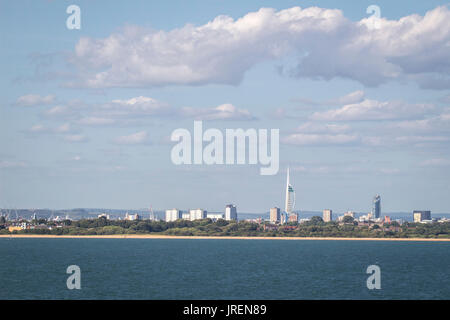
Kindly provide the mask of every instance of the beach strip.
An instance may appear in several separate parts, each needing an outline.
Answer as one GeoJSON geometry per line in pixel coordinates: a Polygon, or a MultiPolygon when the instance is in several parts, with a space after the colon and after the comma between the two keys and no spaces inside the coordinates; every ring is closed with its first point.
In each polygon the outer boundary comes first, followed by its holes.
{"type": "Polygon", "coordinates": [[[75,238],[84,239],[211,239],[244,240],[339,240],[343,241],[347,240],[366,241],[419,241],[423,242],[436,241],[450,241],[450,238],[362,238],[328,237],[273,237],[251,236],[183,236],[161,235],[132,234],[102,235],[49,235],[27,234],[15,234],[11,235],[0,235],[0,238],[66,238],[77,239],[75,238]]]}

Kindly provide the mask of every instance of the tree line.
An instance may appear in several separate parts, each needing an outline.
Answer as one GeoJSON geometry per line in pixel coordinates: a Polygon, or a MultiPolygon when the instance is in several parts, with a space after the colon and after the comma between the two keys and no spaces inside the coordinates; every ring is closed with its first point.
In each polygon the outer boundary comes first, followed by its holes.
{"type": "MultiPolygon", "coordinates": [[[[48,228],[40,228],[20,230],[11,232],[13,234],[40,234],[63,235],[100,235],[131,234],[150,234],[184,236],[254,236],[277,237],[346,237],[361,238],[365,237],[376,238],[450,238],[450,222],[425,224],[408,222],[400,225],[396,222],[382,224],[360,225],[349,216],[340,223],[335,221],[323,222],[322,217],[313,217],[308,221],[300,224],[293,222],[280,226],[274,226],[267,223],[260,224],[246,221],[228,221],[220,219],[216,221],[209,219],[191,221],[187,220],[179,220],[172,222],[143,220],[139,221],[117,220],[109,220],[104,217],[96,219],[65,220],[60,223],[48,222],[48,228]]],[[[1,229],[0,234],[11,234],[7,229],[1,229]]]]}

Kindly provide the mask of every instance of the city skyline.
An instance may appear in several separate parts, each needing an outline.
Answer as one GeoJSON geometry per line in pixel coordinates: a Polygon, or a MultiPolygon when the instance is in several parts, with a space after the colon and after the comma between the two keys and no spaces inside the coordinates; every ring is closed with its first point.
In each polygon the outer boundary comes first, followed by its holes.
{"type": "Polygon", "coordinates": [[[82,29],[72,30],[66,27],[68,2],[44,1],[27,2],[27,10],[23,10],[23,2],[3,2],[0,9],[2,85],[0,103],[0,208],[159,208],[204,208],[215,212],[223,210],[223,205],[235,203],[241,212],[265,212],[273,207],[286,208],[285,179],[287,167],[296,192],[296,210],[322,212],[326,207],[338,212],[371,212],[373,196],[381,194],[383,212],[412,212],[416,210],[450,213],[450,98],[449,71],[450,11],[445,1],[412,2],[406,1],[378,1],[380,19],[365,11],[373,2],[337,3],[333,1],[230,1],[224,2],[200,0],[190,5],[182,1],[167,3],[136,1],[132,6],[111,2],[111,10],[105,10],[103,2],[79,1],[82,29]],[[171,133],[178,128],[194,129],[194,121],[203,121],[204,130],[249,129],[261,130],[280,129],[279,172],[272,176],[260,176],[260,164],[206,165],[175,165],[171,160],[171,133]]]}

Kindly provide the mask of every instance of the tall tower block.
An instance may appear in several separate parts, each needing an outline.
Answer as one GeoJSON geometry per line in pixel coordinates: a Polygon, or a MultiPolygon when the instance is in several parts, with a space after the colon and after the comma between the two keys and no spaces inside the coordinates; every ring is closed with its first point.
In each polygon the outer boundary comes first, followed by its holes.
{"type": "Polygon", "coordinates": [[[379,218],[381,214],[381,199],[380,195],[376,195],[373,199],[373,201],[372,214],[373,214],[375,218],[379,218]]]}
{"type": "Polygon", "coordinates": [[[291,214],[294,207],[295,201],[295,193],[293,188],[291,184],[290,183],[290,171],[288,166],[287,173],[286,192],[285,208],[285,212],[289,215],[291,214]]]}

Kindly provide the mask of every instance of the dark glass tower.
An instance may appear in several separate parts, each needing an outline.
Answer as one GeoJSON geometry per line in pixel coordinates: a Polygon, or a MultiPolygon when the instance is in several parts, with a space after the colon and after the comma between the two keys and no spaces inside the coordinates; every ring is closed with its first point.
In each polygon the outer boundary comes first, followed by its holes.
{"type": "Polygon", "coordinates": [[[372,213],[373,214],[375,218],[379,218],[381,214],[381,199],[380,195],[376,195],[373,200],[373,204],[372,213]]]}

